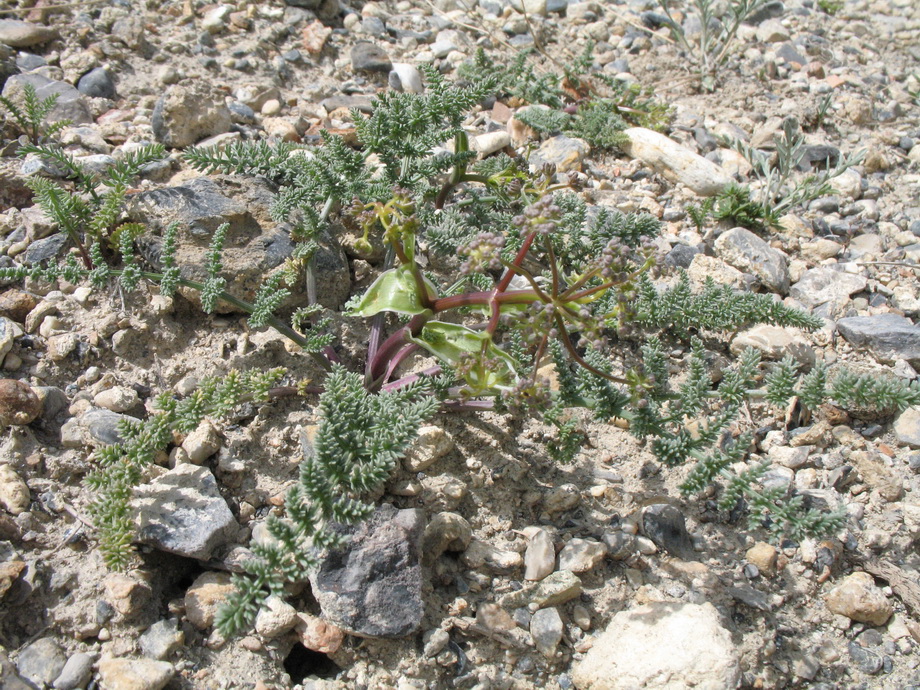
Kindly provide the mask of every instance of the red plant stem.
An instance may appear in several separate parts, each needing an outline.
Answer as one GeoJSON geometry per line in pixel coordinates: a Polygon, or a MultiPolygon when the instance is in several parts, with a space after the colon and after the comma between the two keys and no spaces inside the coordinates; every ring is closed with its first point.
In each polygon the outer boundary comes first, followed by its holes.
{"type": "Polygon", "coordinates": [[[399,389],[417,381],[424,377],[431,377],[436,376],[441,373],[442,369],[441,365],[435,365],[419,372],[408,375],[397,380],[386,384],[381,387],[382,392],[390,391],[399,389]]]}
{"type": "Polygon", "coordinates": [[[417,336],[430,317],[429,313],[417,315],[412,317],[408,324],[402,327],[389,336],[380,346],[372,362],[366,381],[366,386],[372,390],[377,389],[384,382],[382,378],[386,371],[387,364],[397,353],[405,343],[405,335],[417,336]]]}
{"type": "Polygon", "coordinates": [[[387,367],[383,380],[388,381],[397,367],[407,357],[420,348],[414,343],[410,343],[402,348],[390,361],[387,367]]]}
{"type": "Polygon", "coordinates": [[[579,365],[598,376],[615,383],[628,384],[627,380],[606,373],[590,364],[578,354],[565,329],[565,324],[561,316],[556,313],[557,326],[559,330],[561,339],[563,343],[570,355],[579,365]]]}

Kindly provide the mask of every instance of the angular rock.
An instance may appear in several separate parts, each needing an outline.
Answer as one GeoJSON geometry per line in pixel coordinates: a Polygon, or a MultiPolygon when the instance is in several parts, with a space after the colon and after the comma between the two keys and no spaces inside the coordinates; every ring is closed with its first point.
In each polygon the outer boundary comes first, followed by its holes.
{"type": "Polygon", "coordinates": [[[0,19],[0,43],[13,48],[26,48],[46,43],[59,37],[58,32],[51,28],[20,20],[0,19]]]}
{"type": "Polygon", "coordinates": [[[541,581],[525,586],[519,590],[510,592],[502,597],[499,603],[506,609],[514,609],[534,604],[539,608],[558,605],[580,596],[582,589],[582,581],[571,571],[560,570],[551,574],[541,581]]]}
{"type": "Polygon", "coordinates": [[[611,620],[605,632],[598,636],[584,658],[573,667],[572,679],[579,690],[631,690],[635,688],[654,690],[693,688],[697,690],[723,690],[737,687],[741,676],[739,652],[728,631],[722,625],[717,611],[711,604],[667,603],[650,603],[617,613],[611,620]]]}
{"type": "Polygon", "coordinates": [[[350,54],[352,66],[355,71],[388,72],[392,69],[392,62],[384,49],[373,43],[363,41],[356,44],[352,49],[350,54]]]}
{"type": "Polygon", "coordinates": [[[856,348],[867,349],[879,360],[888,364],[893,364],[899,359],[903,359],[915,367],[920,366],[920,327],[907,318],[891,313],[843,318],[837,322],[837,329],[844,338],[856,348]]]}
{"type": "Polygon", "coordinates": [[[173,85],[159,98],[153,112],[151,122],[154,134],[158,141],[172,148],[183,148],[193,145],[202,139],[228,131],[232,123],[231,113],[225,102],[223,95],[213,91],[207,85],[197,82],[190,85],[173,85]]]}
{"type": "Polygon", "coordinates": [[[126,618],[131,618],[138,615],[151,598],[152,591],[149,584],[144,580],[134,576],[122,573],[112,572],[107,575],[104,580],[106,603],[112,608],[126,618]]]}
{"type": "Polygon", "coordinates": [[[510,571],[520,567],[523,561],[519,552],[501,549],[481,540],[473,539],[461,557],[461,562],[466,566],[473,569],[479,569],[485,567],[499,572],[510,571]]]}
{"type": "Polygon", "coordinates": [[[310,577],[314,595],[320,603],[324,617],[347,632],[363,637],[404,637],[418,631],[423,615],[421,557],[420,551],[423,525],[421,510],[399,510],[385,503],[365,522],[355,527],[333,527],[345,537],[345,547],[327,553],[310,577]]]}
{"type": "Polygon", "coordinates": [[[102,681],[102,687],[114,690],[161,690],[172,678],[175,673],[175,669],[171,663],[146,659],[115,658],[106,656],[99,661],[99,671],[102,681]]]}
{"type": "Polygon", "coordinates": [[[278,597],[270,596],[265,602],[258,614],[255,623],[255,631],[265,638],[270,639],[283,634],[298,624],[298,614],[295,608],[278,597]]]}
{"type": "Polygon", "coordinates": [[[624,131],[629,141],[621,146],[627,154],[642,161],[673,182],[680,182],[701,196],[712,196],[718,194],[731,182],[731,178],[717,165],[661,134],[645,128],[630,128],[624,131]]]}
{"type": "Polygon", "coordinates": [[[687,530],[683,513],[675,506],[668,504],[657,504],[646,507],[642,514],[642,532],[658,547],[683,560],[696,560],[696,556],[690,536],[687,530]]]}
{"type": "Polygon", "coordinates": [[[51,684],[58,676],[65,666],[67,659],[63,651],[57,642],[50,638],[42,638],[23,648],[18,657],[16,663],[19,674],[39,687],[51,684]]]}
{"type": "Polygon", "coordinates": [[[776,569],[778,554],[776,548],[768,543],[764,542],[758,542],[746,552],[745,556],[747,561],[757,567],[759,572],[768,577],[772,577],[776,573],[776,569]]]}
{"type": "Polygon", "coordinates": [[[187,619],[199,630],[204,630],[212,626],[219,608],[235,590],[230,577],[227,573],[217,572],[205,572],[196,579],[186,592],[184,599],[187,619]]]}
{"type": "Polygon", "coordinates": [[[60,255],[70,239],[65,233],[59,233],[33,242],[19,257],[20,262],[26,265],[40,264],[50,260],[60,255]]]}
{"type": "Polygon", "coordinates": [[[607,548],[605,544],[593,540],[577,538],[573,538],[563,547],[559,554],[559,570],[566,570],[576,573],[587,572],[598,566],[607,554],[607,548]]]}
{"type": "Polygon", "coordinates": [[[185,464],[180,465],[149,483],[137,488],[132,505],[136,511],[137,539],[161,550],[187,557],[207,560],[218,547],[225,544],[237,534],[238,526],[226,502],[219,492],[214,476],[208,468],[185,464]]]}
{"type": "Polygon", "coordinates": [[[29,424],[41,415],[42,409],[41,401],[29,385],[22,381],[11,379],[0,379],[0,427],[11,425],[25,425],[29,424]]]}
{"type": "Polygon", "coordinates": [[[338,651],[344,640],[345,632],[333,624],[318,617],[307,614],[301,613],[297,614],[296,631],[300,638],[301,643],[308,649],[325,654],[333,654],[338,651]]]}
{"type": "Polygon", "coordinates": [[[165,660],[184,644],[185,637],[183,632],[178,629],[178,621],[174,619],[158,621],[148,628],[139,638],[139,644],[141,651],[145,657],[160,660],[165,660]]]}
{"type": "Polygon", "coordinates": [[[22,327],[15,322],[5,317],[0,316],[0,358],[9,353],[13,346],[15,339],[22,336],[24,333],[22,327]]]}
{"type": "Polygon", "coordinates": [[[16,516],[28,510],[31,498],[28,486],[15,470],[9,464],[0,464],[0,506],[11,514],[16,516]]]}
{"type": "Polygon", "coordinates": [[[28,314],[38,303],[37,298],[29,293],[14,289],[9,289],[0,294],[0,317],[8,319],[16,322],[22,323],[28,314]]]}
{"type": "Polygon", "coordinates": [[[188,456],[190,462],[194,464],[199,465],[220,450],[222,444],[220,435],[213,423],[205,418],[198,427],[186,437],[181,446],[188,456]]]}
{"type": "Polygon", "coordinates": [[[469,546],[472,536],[472,529],[468,521],[457,513],[442,512],[435,515],[426,527],[423,536],[423,551],[426,559],[433,561],[440,557],[445,551],[456,552],[462,552],[469,546]]]}
{"type": "Polygon", "coordinates": [[[824,595],[825,601],[829,610],[834,613],[848,617],[852,620],[877,626],[884,625],[893,614],[893,607],[881,589],[875,585],[873,577],[867,573],[859,571],[853,573],[842,580],[839,584],[824,595]]]}
{"type": "Polygon", "coordinates": [[[816,356],[813,347],[799,332],[791,328],[760,324],[740,333],[731,341],[730,348],[732,354],[738,355],[749,347],[759,351],[765,359],[778,360],[790,355],[798,362],[804,366],[809,368],[815,364],[816,356]]]}
{"type": "Polygon", "coordinates": [[[715,249],[718,256],[737,269],[756,276],[767,289],[785,295],[789,288],[789,271],[785,257],[757,235],[742,227],[736,227],[720,235],[715,242],[715,249]]]}
{"type": "Polygon", "coordinates": [[[818,267],[805,272],[799,280],[790,288],[790,295],[807,307],[815,307],[830,302],[837,304],[845,303],[852,294],[865,290],[869,281],[863,276],[849,273],[829,267],[818,267]]]}
{"type": "Polygon", "coordinates": [[[417,438],[408,449],[403,460],[404,467],[411,472],[417,472],[426,470],[439,459],[449,453],[455,446],[453,440],[442,427],[427,425],[420,428],[417,438]]]}
{"type": "Polygon", "coordinates": [[[29,73],[11,76],[6,82],[3,88],[3,96],[9,99],[21,107],[24,102],[25,93],[24,89],[27,84],[31,84],[35,89],[37,99],[41,101],[50,96],[57,94],[58,98],[54,106],[44,120],[48,123],[54,123],[69,119],[73,124],[92,123],[93,119],[89,103],[84,95],[79,92],[76,88],[66,82],[53,80],[36,73],[29,73]]]}
{"type": "Polygon", "coordinates": [[[109,445],[116,445],[124,442],[118,427],[121,422],[137,422],[136,418],[126,415],[113,412],[105,409],[93,408],[84,413],[77,421],[79,425],[88,435],[90,442],[102,443],[109,445]]]}
{"type": "Polygon", "coordinates": [[[537,151],[532,154],[528,161],[531,166],[539,170],[544,164],[554,164],[558,172],[563,173],[573,171],[581,171],[583,161],[590,151],[590,147],[584,140],[560,134],[549,138],[541,144],[537,151]]]}
{"type": "Polygon", "coordinates": [[[898,417],[893,426],[894,431],[899,443],[915,448],[920,448],[920,406],[913,406],[903,411],[898,417]]]}
{"type": "Polygon", "coordinates": [[[536,647],[544,656],[551,658],[555,653],[564,631],[563,622],[556,607],[551,607],[538,610],[533,615],[530,622],[530,633],[536,647]]]}
{"type": "Polygon", "coordinates": [[[525,579],[531,581],[538,581],[543,579],[553,572],[555,565],[555,547],[550,533],[542,528],[534,528],[530,534],[528,544],[524,554],[525,574],[525,579]]]}

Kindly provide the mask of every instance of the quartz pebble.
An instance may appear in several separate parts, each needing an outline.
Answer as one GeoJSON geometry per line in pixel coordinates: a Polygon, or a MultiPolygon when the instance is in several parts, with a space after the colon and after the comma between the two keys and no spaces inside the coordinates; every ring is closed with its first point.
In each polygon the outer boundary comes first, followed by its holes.
{"type": "Polygon", "coordinates": [[[854,572],[825,594],[824,598],[828,608],[831,612],[845,616],[853,620],[874,625],[884,625],[893,614],[893,607],[884,594],[876,585],[872,576],[864,572],[854,572]]]}
{"type": "Polygon", "coordinates": [[[525,579],[533,581],[541,580],[553,572],[555,565],[555,549],[551,535],[547,530],[540,528],[532,528],[524,555],[525,579]]]}

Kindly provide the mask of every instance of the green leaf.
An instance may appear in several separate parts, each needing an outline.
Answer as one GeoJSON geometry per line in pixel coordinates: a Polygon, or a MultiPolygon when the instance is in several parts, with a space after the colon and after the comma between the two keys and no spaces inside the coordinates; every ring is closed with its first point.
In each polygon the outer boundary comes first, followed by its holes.
{"type": "Polygon", "coordinates": [[[483,352],[483,346],[486,342],[484,356],[498,364],[495,368],[467,373],[466,380],[478,391],[493,391],[511,387],[516,379],[516,362],[512,356],[495,346],[487,332],[473,330],[458,324],[436,321],[426,323],[418,337],[407,337],[408,341],[415,343],[440,359],[452,365],[457,365],[465,355],[478,355],[483,352]]]}
{"type": "MultiPolygon", "coordinates": [[[[370,317],[385,311],[408,315],[417,315],[427,312],[417,292],[416,281],[408,265],[403,265],[385,272],[378,277],[361,298],[347,313],[352,316],[370,317]]],[[[424,281],[428,292],[428,296],[433,299],[437,297],[435,286],[425,277],[424,281]]]]}

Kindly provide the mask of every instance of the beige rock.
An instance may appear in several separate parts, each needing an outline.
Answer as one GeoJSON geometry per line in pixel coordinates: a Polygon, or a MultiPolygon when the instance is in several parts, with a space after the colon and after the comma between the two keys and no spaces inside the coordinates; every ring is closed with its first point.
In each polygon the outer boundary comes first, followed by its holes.
{"type": "Polygon", "coordinates": [[[176,671],[170,662],[145,659],[115,658],[106,656],[102,658],[98,664],[102,690],[160,690],[170,681],[176,671]]]}
{"type": "Polygon", "coordinates": [[[503,550],[477,539],[473,539],[461,557],[461,562],[467,567],[475,569],[485,566],[494,570],[503,571],[512,570],[521,567],[523,560],[521,554],[513,551],[503,550]]]}
{"type": "Polygon", "coordinates": [[[543,506],[545,511],[551,514],[560,513],[575,507],[580,503],[581,499],[580,493],[577,486],[573,484],[564,484],[551,491],[544,497],[543,506]]]}
{"type": "Polygon", "coordinates": [[[799,363],[807,367],[814,365],[816,358],[813,348],[803,335],[797,329],[760,324],[737,335],[733,340],[730,346],[730,350],[733,354],[738,355],[749,347],[756,349],[767,359],[781,359],[787,355],[791,355],[799,363]]]}
{"type": "Polygon", "coordinates": [[[412,472],[417,472],[426,470],[439,459],[449,453],[454,447],[453,440],[442,427],[427,425],[420,428],[417,438],[409,449],[403,461],[404,468],[412,472]]]}
{"type": "Polygon", "coordinates": [[[301,643],[308,649],[326,654],[333,654],[339,650],[345,638],[345,633],[332,623],[310,614],[300,613],[297,617],[296,631],[300,637],[301,643]]]}
{"type": "Polygon", "coordinates": [[[199,576],[187,591],[185,597],[186,618],[197,628],[203,630],[211,626],[214,622],[218,608],[223,604],[234,590],[230,577],[227,573],[207,572],[199,576]]]}
{"type": "Polygon", "coordinates": [[[590,571],[599,565],[606,555],[608,550],[605,544],[594,540],[577,538],[573,538],[564,546],[559,555],[559,569],[568,570],[575,573],[581,573],[590,571]]]}
{"type": "Polygon", "coordinates": [[[205,419],[200,424],[193,432],[189,434],[183,442],[181,447],[187,453],[189,461],[195,464],[200,464],[217,452],[221,446],[221,438],[216,428],[209,420],[205,419]]]}
{"type": "Polygon", "coordinates": [[[93,401],[94,405],[119,413],[126,412],[138,404],[139,400],[137,392],[130,388],[122,386],[114,386],[114,387],[101,391],[94,396],[93,401]]]}
{"type": "Polygon", "coordinates": [[[503,596],[500,601],[501,605],[507,609],[511,609],[529,605],[533,605],[539,608],[558,605],[566,602],[579,596],[582,591],[582,582],[574,573],[564,570],[560,570],[553,573],[541,581],[524,586],[521,590],[513,591],[503,596]]]}
{"type": "Polygon", "coordinates": [[[106,576],[104,583],[107,601],[121,614],[127,618],[137,615],[150,599],[152,592],[149,584],[140,578],[117,572],[106,576]]]}
{"type": "Polygon", "coordinates": [[[777,549],[770,544],[765,542],[758,542],[746,552],[746,560],[757,567],[761,574],[767,577],[771,577],[776,573],[777,557],[777,549]]]}
{"type": "Polygon", "coordinates": [[[476,612],[476,619],[478,623],[491,632],[506,632],[512,630],[517,627],[517,624],[510,614],[504,610],[501,606],[492,602],[487,602],[479,605],[476,612]]]}
{"type": "Polygon", "coordinates": [[[870,574],[863,572],[855,572],[848,576],[838,585],[825,594],[824,598],[828,608],[831,612],[841,615],[856,621],[878,626],[883,625],[888,621],[893,612],[893,607],[879,587],[876,586],[873,578],[870,574]]]}
{"type": "Polygon", "coordinates": [[[472,536],[472,529],[468,521],[457,513],[442,512],[435,515],[425,528],[423,539],[423,552],[426,559],[434,560],[441,556],[445,551],[462,552],[469,546],[472,536]]]}
{"type": "Polygon", "coordinates": [[[30,491],[25,482],[11,466],[5,464],[0,466],[0,506],[13,515],[18,515],[28,510],[30,503],[30,491]]]}
{"type": "Polygon", "coordinates": [[[295,608],[278,597],[270,596],[265,602],[258,614],[255,621],[255,631],[265,638],[273,638],[283,634],[295,626],[298,622],[298,614],[295,608]]]}
{"type": "Polygon", "coordinates": [[[630,128],[624,131],[629,140],[622,147],[627,154],[642,161],[673,182],[680,182],[698,194],[704,196],[711,196],[719,193],[731,182],[731,178],[717,165],[661,134],[645,128],[630,128]]]}
{"type": "Polygon", "coordinates": [[[897,474],[880,459],[877,453],[868,451],[856,451],[851,454],[850,460],[856,468],[862,481],[873,489],[877,490],[880,496],[888,501],[897,501],[903,494],[903,487],[900,479],[897,474]]]}
{"type": "Polygon", "coordinates": [[[524,556],[525,572],[525,579],[533,581],[542,580],[554,571],[555,563],[555,550],[552,537],[548,531],[542,528],[536,528],[531,533],[524,556]]]}

